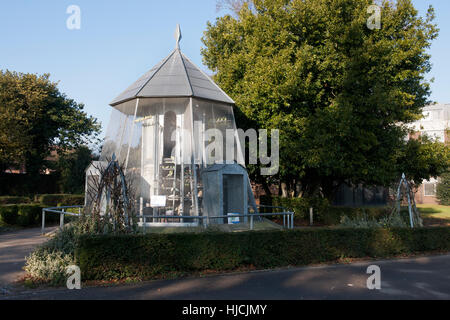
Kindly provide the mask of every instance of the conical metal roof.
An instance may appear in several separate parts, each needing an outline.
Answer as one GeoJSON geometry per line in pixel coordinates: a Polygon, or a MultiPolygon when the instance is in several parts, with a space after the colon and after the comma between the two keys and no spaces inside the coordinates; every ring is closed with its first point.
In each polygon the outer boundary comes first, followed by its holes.
{"type": "Polygon", "coordinates": [[[203,72],[182,53],[179,48],[179,41],[181,38],[181,33],[178,34],[176,49],[170,55],[155,66],[134,83],[120,95],[111,102],[111,106],[115,106],[127,101],[137,98],[187,97],[195,97],[231,104],[235,102],[218,86],[213,81],[210,77],[203,72]]]}

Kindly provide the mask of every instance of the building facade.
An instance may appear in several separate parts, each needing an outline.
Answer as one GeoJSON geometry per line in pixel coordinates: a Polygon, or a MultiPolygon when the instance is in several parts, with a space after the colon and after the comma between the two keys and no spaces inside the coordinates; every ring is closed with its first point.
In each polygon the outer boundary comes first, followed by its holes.
{"type": "MultiPolygon", "coordinates": [[[[416,139],[422,136],[426,135],[439,141],[444,143],[449,144],[450,140],[449,132],[450,124],[450,104],[433,104],[435,105],[430,105],[424,108],[424,118],[412,124],[411,128],[413,131],[408,138],[412,139],[416,139]]],[[[438,200],[436,197],[436,192],[438,180],[433,178],[428,181],[425,181],[419,188],[416,194],[416,203],[421,204],[439,204],[438,200]]]]}

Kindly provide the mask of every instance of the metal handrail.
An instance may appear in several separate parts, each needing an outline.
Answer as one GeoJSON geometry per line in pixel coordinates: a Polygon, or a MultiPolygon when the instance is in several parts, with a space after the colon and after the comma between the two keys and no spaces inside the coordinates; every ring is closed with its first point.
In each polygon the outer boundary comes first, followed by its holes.
{"type": "MultiPolygon", "coordinates": [[[[261,205],[262,204],[254,206],[257,208],[263,208],[280,209],[284,211],[282,212],[286,212],[290,214],[289,216],[283,215],[283,226],[287,225],[286,224],[286,218],[289,218],[287,219],[288,221],[287,222],[289,226],[289,229],[293,229],[294,227],[294,222],[295,212],[290,212],[287,208],[279,206],[261,205]]],[[[273,216],[277,214],[273,214],[269,213],[268,216],[273,216]]],[[[253,206],[249,206],[249,208],[253,208],[253,206]]]]}
{"type": "MultiPolygon", "coordinates": [[[[289,229],[294,229],[294,212],[287,212],[265,213],[259,213],[239,214],[216,216],[156,216],[148,214],[142,214],[137,216],[138,218],[142,218],[145,227],[147,217],[156,220],[165,219],[191,219],[196,220],[203,221],[213,219],[242,218],[250,218],[250,230],[254,229],[254,217],[279,216],[283,216],[283,227],[289,229]]],[[[85,206],[67,206],[65,207],[58,207],[46,208],[42,210],[42,234],[44,234],[45,228],[45,214],[47,213],[60,214],[60,229],[63,229],[64,225],[64,217],[66,216],[81,217],[81,210],[85,206]],[[80,209],[78,214],[74,213],[66,212],[67,209],[80,209]]],[[[278,208],[283,209],[285,208],[279,207],[270,207],[273,208],[278,208]]],[[[269,207],[271,206],[264,206],[269,207]]]]}
{"type": "Polygon", "coordinates": [[[156,216],[148,214],[139,215],[138,218],[143,218],[144,226],[147,218],[158,220],[163,219],[185,219],[202,220],[217,219],[236,218],[241,217],[246,218],[250,218],[250,229],[253,230],[254,228],[254,217],[277,216],[283,216],[283,227],[289,229],[294,229],[294,218],[295,212],[278,212],[276,213],[259,213],[239,214],[216,216],[156,216]]]}
{"type": "Polygon", "coordinates": [[[42,211],[42,223],[41,230],[42,234],[45,234],[45,215],[47,211],[49,213],[60,214],[60,229],[63,229],[64,225],[64,218],[67,214],[67,216],[80,217],[81,215],[81,209],[85,207],[83,206],[63,206],[65,207],[60,207],[44,208],[42,211]],[[78,209],[79,213],[78,214],[74,213],[66,212],[67,209],[78,209]]]}

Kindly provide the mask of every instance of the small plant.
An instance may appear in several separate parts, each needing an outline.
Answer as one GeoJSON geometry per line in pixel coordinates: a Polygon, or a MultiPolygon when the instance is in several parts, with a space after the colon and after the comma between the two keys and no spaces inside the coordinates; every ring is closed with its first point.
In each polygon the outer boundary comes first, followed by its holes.
{"type": "Polygon", "coordinates": [[[52,250],[48,248],[40,248],[31,254],[27,259],[25,270],[29,277],[27,282],[38,283],[47,283],[52,286],[59,286],[64,284],[66,280],[66,268],[69,266],[74,264],[73,254],[65,254],[62,252],[52,250]]]}
{"type": "Polygon", "coordinates": [[[351,218],[347,216],[343,216],[341,220],[341,227],[358,228],[404,228],[408,227],[408,225],[403,218],[400,213],[394,213],[384,217],[379,218],[378,220],[374,218],[368,218],[363,209],[363,215],[351,218]]]}
{"type": "Polygon", "coordinates": [[[84,233],[86,229],[82,222],[76,222],[59,232],[51,240],[39,247],[26,258],[25,272],[27,272],[28,282],[37,283],[46,283],[55,286],[63,285],[66,280],[66,268],[69,266],[74,264],[74,253],[78,236],[84,233]]]}

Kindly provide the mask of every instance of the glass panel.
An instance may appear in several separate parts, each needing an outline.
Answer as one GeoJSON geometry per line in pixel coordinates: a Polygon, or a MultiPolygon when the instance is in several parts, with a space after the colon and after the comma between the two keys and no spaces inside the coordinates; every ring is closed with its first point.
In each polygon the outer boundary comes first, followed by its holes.
{"type": "Polygon", "coordinates": [[[196,163],[202,163],[204,167],[207,164],[220,163],[224,163],[227,159],[231,162],[238,159],[237,154],[241,147],[236,138],[236,126],[232,106],[215,102],[198,99],[194,99],[194,106],[193,110],[195,127],[194,132],[196,144],[200,147],[196,149],[196,163]],[[216,135],[218,140],[216,147],[221,148],[221,153],[214,150],[211,144],[215,141],[216,135]],[[227,156],[227,144],[228,142],[230,151],[227,156]],[[210,152],[208,152],[207,146],[210,146],[210,152]],[[227,133],[231,136],[227,140],[227,133]],[[215,133],[213,130],[217,130],[215,133]]]}
{"type": "Polygon", "coordinates": [[[125,166],[127,179],[131,182],[134,203],[139,213],[145,213],[147,223],[197,223],[197,220],[176,218],[179,216],[193,216],[198,212],[202,216],[203,184],[201,178],[201,169],[209,160],[206,148],[214,139],[205,140],[205,133],[211,129],[216,129],[223,153],[212,154],[216,162],[223,163],[227,160],[227,135],[232,150],[228,158],[235,161],[237,150],[240,146],[236,137],[236,126],[232,106],[199,99],[192,99],[192,109],[189,98],[153,98],[151,99],[140,99],[136,109],[136,100],[121,104],[113,109],[101,157],[101,161],[109,161],[114,153],[120,163],[125,166]],[[169,216],[174,218],[159,218],[157,217],[169,216]]]}
{"type": "Polygon", "coordinates": [[[110,160],[115,153],[116,157],[120,150],[121,142],[123,139],[123,135],[126,128],[125,127],[128,123],[127,119],[127,115],[113,108],[111,115],[102,150],[102,153],[100,159],[102,161],[110,160]]]}

